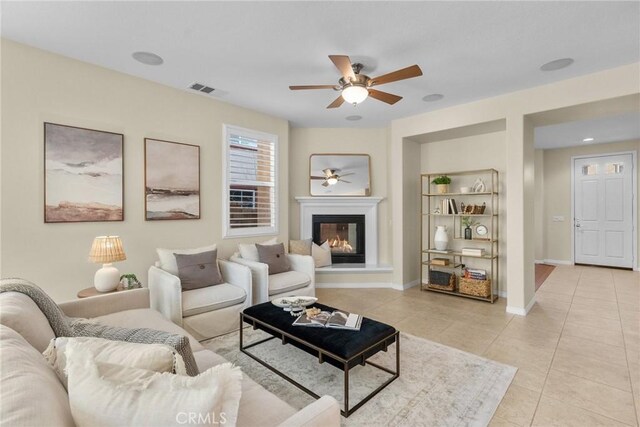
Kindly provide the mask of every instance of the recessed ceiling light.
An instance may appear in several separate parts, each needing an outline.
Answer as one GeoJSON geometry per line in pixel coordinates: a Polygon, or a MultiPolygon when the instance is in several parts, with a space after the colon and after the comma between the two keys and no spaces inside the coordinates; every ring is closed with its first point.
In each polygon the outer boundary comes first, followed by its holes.
{"type": "Polygon", "coordinates": [[[544,64],[540,67],[540,70],[545,71],[553,71],[568,67],[572,64],[573,64],[574,60],[571,58],[564,58],[560,59],[557,59],[544,64]]]}
{"type": "Polygon", "coordinates": [[[444,98],[444,95],[435,93],[434,94],[430,94],[423,97],[422,100],[425,102],[433,102],[438,101],[444,98]]]}
{"type": "Polygon", "coordinates": [[[160,56],[150,52],[139,51],[132,54],[132,57],[139,62],[148,65],[159,65],[163,64],[164,60],[160,56]]]}
{"type": "Polygon", "coordinates": [[[590,142],[594,141],[594,138],[592,137],[587,137],[589,138],[585,138],[584,137],[583,142],[587,143],[585,142],[590,142]]]}
{"type": "Polygon", "coordinates": [[[345,117],[346,120],[351,121],[357,121],[362,119],[362,116],[358,115],[352,115],[345,117]]]}

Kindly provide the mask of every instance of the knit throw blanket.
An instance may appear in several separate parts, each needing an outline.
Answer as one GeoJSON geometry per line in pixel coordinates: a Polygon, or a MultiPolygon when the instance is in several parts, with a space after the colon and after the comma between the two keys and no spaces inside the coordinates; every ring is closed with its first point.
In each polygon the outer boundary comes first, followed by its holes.
{"type": "Polygon", "coordinates": [[[118,341],[141,343],[159,343],[168,345],[174,348],[183,358],[188,375],[194,376],[198,374],[198,370],[188,338],[182,335],[172,334],[166,332],[144,328],[124,328],[100,324],[81,318],[73,318],[66,316],[55,302],[38,286],[26,280],[17,278],[0,279],[0,294],[6,292],[16,292],[24,294],[31,298],[48,320],[56,337],[66,337],[83,336],[98,337],[118,341]]]}

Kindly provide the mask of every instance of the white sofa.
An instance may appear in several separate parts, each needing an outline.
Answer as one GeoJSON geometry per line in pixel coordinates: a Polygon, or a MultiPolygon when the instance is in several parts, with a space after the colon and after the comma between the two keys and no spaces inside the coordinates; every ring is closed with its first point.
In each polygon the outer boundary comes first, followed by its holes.
{"type": "MultiPolygon", "coordinates": [[[[41,354],[54,334],[46,318],[35,303],[25,295],[13,292],[0,293],[0,349],[0,402],[0,426],[73,426],[67,393],[41,354]]],[[[69,316],[91,318],[105,324],[126,327],[144,327],[187,335],[190,340],[196,361],[201,372],[226,360],[212,351],[207,350],[192,336],[154,310],[150,309],[148,289],[139,289],[82,299],[60,304],[63,311],[69,316]]],[[[340,426],[340,413],[337,401],[327,395],[298,411],[259,385],[244,374],[242,382],[242,393],[238,416],[238,426],[258,427],[279,426],[302,426],[309,427],[340,426]]]]}
{"type": "Polygon", "coordinates": [[[253,294],[253,304],[263,303],[278,297],[297,295],[308,296],[315,296],[315,266],[313,258],[310,256],[291,254],[286,255],[291,267],[290,271],[269,275],[269,268],[267,264],[242,258],[241,254],[237,252],[231,256],[230,261],[246,266],[251,269],[253,286],[252,290],[253,294]]]}
{"type": "Polygon", "coordinates": [[[175,324],[182,327],[197,339],[201,341],[231,332],[239,328],[239,313],[252,304],[252,281],[250,269],[241,265],[218,259],[218,265],[223,279],[225,283],[204,288],[182,291],[179,278],[157,266],[150,267],[148,274],[148,285],[150,292],[150,303],[152,308],[158,311],[175,324]]]}

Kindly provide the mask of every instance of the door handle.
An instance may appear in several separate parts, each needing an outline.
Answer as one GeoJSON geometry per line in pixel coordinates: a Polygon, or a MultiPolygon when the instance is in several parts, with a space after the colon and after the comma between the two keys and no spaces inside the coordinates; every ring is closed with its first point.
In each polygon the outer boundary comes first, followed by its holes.
{"type": "Polygon", "coordinates": [[[574,220],[575,222],[575,226],[576,228],[580,228],[581,226],[580,220],[576,219],[574,220]]]}

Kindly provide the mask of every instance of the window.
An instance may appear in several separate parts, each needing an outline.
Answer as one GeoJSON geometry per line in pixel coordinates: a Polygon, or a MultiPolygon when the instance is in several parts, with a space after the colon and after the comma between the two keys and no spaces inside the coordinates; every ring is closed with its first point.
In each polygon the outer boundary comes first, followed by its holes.
{"type": "Polygon", "coordinates": [[[597,173],[598,165],[596,164],[590,164],[592,165],[588,165],[582,166],[582,175],[597,175],[598,171],[597,173]]]}
{"type": "Polygon", "coordinates": [[[223,144],[225,164],[224,181],[224,221],[225,237],[249,236],[267,234],[277,234],[276,148],[277,136],[231,126],[224,125],[224,131],[225,143],[223,144]]]}
{"type": "Polygon", "coordinates": [[[605,174],[622,174],[624,169],[624,164],[622,163],[607,163],[605,167],[605,174]]]}

